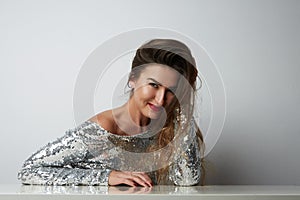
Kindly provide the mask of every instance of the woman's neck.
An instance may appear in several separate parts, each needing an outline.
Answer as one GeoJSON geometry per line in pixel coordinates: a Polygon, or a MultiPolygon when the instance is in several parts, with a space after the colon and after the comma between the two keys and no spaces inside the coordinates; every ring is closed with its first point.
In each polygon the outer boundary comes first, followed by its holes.
{"type": "Polygon", "coordinates": [[[147,125],[149,124],[150,120],[150,119],[142,115],[142,114],[136,111],[138,111],[128,100],[128,102],[121,106],[113,110],[113,114],[118,127],[120,132],[124,132],[127,135],[131,135],[138,134],[147,130],[148,129],[147,125]]]}

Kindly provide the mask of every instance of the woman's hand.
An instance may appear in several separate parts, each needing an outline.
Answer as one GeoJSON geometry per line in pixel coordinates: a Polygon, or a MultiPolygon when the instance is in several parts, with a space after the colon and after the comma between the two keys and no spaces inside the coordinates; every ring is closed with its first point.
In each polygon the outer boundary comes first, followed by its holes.
{"type": "Polygon", "coordinates": [[[148,175],[146,173],[142,172],[137,172],[119,171],[111,171],[111,172],[108,179],[108,184],[112,186],[122,184],[124,184],[135,187],[136,186],[152,187],[153,185],[152,181],[148,175]]]}

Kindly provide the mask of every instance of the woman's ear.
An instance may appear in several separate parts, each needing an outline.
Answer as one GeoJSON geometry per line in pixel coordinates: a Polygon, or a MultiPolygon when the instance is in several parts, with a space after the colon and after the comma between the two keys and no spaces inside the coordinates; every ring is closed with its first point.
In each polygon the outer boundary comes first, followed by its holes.
{"type": "Polygon", "coordinates": [[[129,88],[134,89],[135,87],[135,81],[131,80],[128,82],[128,84],[129,88]]]}

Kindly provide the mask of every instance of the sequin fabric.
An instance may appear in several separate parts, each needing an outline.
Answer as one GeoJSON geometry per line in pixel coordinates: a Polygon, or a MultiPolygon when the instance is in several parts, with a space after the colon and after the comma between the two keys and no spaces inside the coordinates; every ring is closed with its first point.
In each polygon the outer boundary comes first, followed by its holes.
{"type": "MultiPolygon", "coordinates": [[[[156,135],[146,132],[132,136],[122,136],[110,133],[94,122],[86,121],[78,126],[69,130],[60,138],[44,146],[26,160],[18,174],[18,177],[23,184],[56,185],[108,185],[108,178],[111,170],[141,171],[140,168],[149,175],[154,183],[157,184],[157,170],[154,164],[160,161],[155,160],[159,154],[155,156],[147,157],[148,154],[143,154],[149,146],[156,142],[156,135]]],[[[201,171],[200,152],[195,134],[195,127],[193,122],[183,140],[185,144],[180,146],[176,151],[180,152],[175,156],[173,161],[169,163],[169,170],[167,176],[167,180],[164,184],[187,185],[194,185],[200,182],[201,171]]]]}

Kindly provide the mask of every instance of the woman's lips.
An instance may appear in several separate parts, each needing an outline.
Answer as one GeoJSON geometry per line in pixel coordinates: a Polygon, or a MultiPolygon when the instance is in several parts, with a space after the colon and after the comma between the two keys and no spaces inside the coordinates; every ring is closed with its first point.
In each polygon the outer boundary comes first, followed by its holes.
{"type": "Polygon", "coordinates": [[[149,107],[154,111],[157,112],[161,111],[162,107],[160,106],[155,106],[154,104],[148,103],[149,107]]]}

